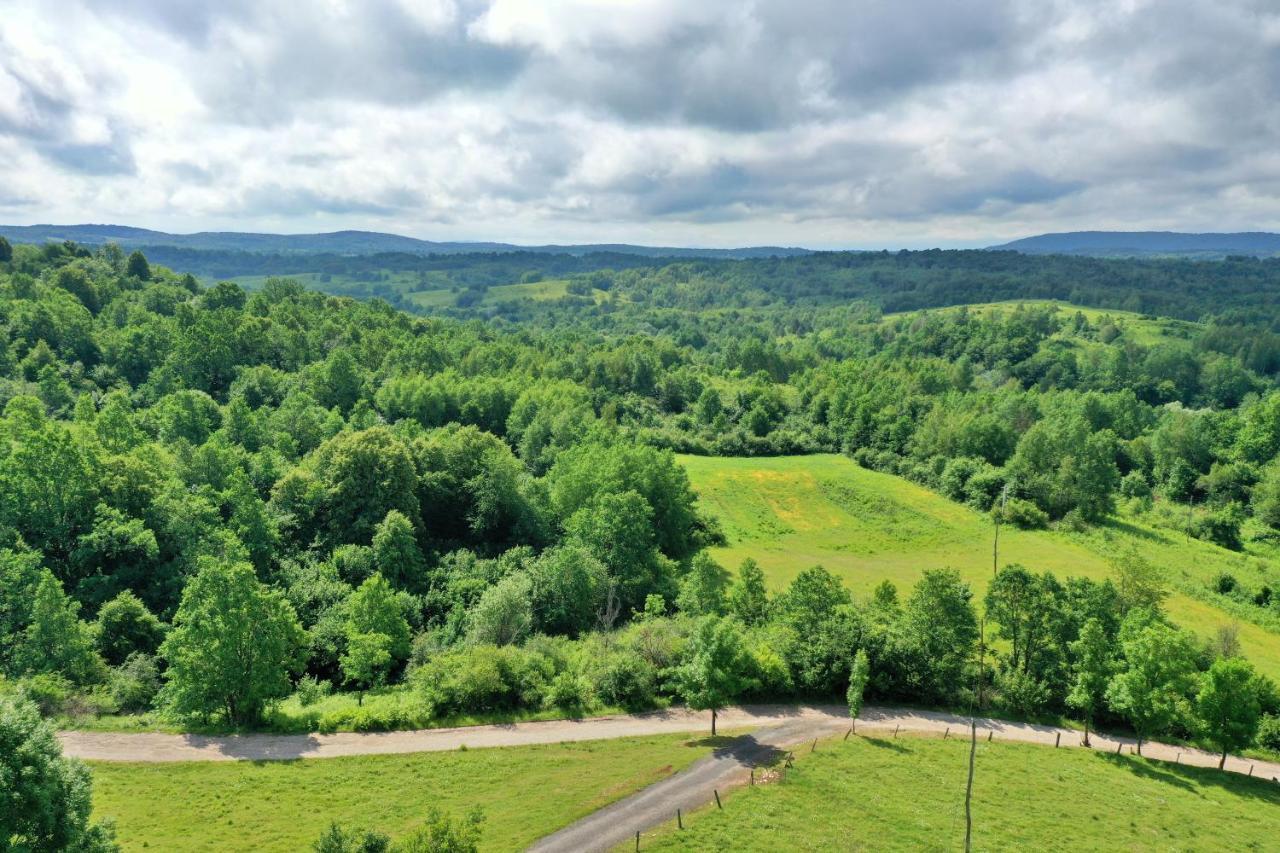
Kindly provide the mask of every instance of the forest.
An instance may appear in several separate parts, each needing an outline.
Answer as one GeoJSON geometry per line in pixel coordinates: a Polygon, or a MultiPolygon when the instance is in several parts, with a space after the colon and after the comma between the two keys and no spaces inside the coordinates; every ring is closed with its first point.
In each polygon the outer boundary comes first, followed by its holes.
{"type": "MultiPolygon", "coordinates": [[[[250,292],[229,281],[210,286],[112,246],[0,244],[0,691],[21,692],[58,720],[149,714],[192,728],[388,729],[477,715],[653,708],[673,699],[713,711],[737,700],[844,696],[949,707],[982,706],[1024,716],[1063,714],[1151,735],[1205,736],[1224,752],[1258,744],[1280,749],[1280,693],[1239,656],[1228,631],[1211,642],[1182,630],[1162,611],[1161,567],[1118,554],[1112,581],[1056,576],[1032,566],[1003,566],[982,597],[945,566],[926,566],[909,590],[886,582],[861,601],[820,565],[775,590],[755,563],[721,567],[704,550],[725,536],[701,508],[675,453],[738,456],[841,452],[1021,527],[1106,525],[1120,508],[1224,548],[1270,547],[1280,532],[1280,338],[1273,327],[1276,265],[1270,261],[1172,262],[1029,258],[998,253],[831,255],[595,270],[577,275],[565,300],[512,305],[490,316],[412,316],[382,301],[330,296],[277,277],[250,292]],[[394,685],[414,702],[365,705],[365,694],[394,685]],[[341,691],[356,704],[307,714],[341,691]],[[1052,296],[1094,307],[1087,311],[1034,303],[1052,296]],[[287,719],[278,709],[291,696],[304,713],[287,719]],[[1062,270],[1121,271],[1072,280],[1062,270]],[[977,305],[1014,297],[1027,304],[977,305]]],[[[1280,631],[1280,604],[1265,574],[1220,577],[1202,594],[1249,622],[1280,631]]]]}

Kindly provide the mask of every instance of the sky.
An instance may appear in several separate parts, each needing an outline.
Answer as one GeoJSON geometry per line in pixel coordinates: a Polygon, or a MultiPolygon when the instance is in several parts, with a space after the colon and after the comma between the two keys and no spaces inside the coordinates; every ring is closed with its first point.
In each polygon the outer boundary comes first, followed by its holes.
{"type": "Polygon", "coordinates": [[[110,222],[174,231],[242,230],[296,233],[358,228],[439,240],[499,240],[522,243],[616,242],[709,246],[790,245],[863,248],[985,245],[1049,230],[1280,230],[1280,6],[1275,0],[333,0],[0,0],[0,222],[10,224],[110,222]]]}

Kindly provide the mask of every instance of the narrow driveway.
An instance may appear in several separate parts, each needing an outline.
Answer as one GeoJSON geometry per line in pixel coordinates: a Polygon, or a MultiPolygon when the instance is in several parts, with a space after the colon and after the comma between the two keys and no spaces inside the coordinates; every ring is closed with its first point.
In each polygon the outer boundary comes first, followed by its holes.
{"type": "Polygon", "coordinates": [[[711,801],[717,792],[748,782],[752,766],[771,762],[794,745],[847,728],[845,719],[810,717],[787,722],[736,738],[729,744],[678,773],[598,811],[534,844],[529,850],[544,853],[559,851],[586,853],[606,851],[648,829],[677,819],[677,808],[686,813],[711,801]]]}

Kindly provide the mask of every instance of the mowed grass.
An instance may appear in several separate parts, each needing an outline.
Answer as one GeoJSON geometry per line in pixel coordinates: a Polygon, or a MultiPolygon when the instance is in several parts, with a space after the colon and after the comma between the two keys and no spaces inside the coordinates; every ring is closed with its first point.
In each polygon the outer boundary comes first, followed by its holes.
{"type": "MultiPolygon", "coordinates": [[[[681,457],[703,510],[718,519],[729,543],[711,553],[732,571],[748,556],[758,561],[775,591],[783,588],[802,570],[820,564],[840,576],[855,595],[866,596],[881,580],[892,580],[904,596],[926,568],[955,568],[981,596],[993,573],[993,526],[987,516],[902,478],[862,468],[845,456],[825,455],[760,458],[681,457]]],[[[1112,558],[1131,548],[1165,571],[1171,589],[1206,588],[1221,571],[1252,582],[1260,573],[1274,570],[1274,557],[1258,552],[1239,554],[1128,518],[1082,533],[1021,531],[1005,525],[1000,532],[999,564],[1020,563],[1034,571],[1102,579],[1113,575],[1112,558]]],[[[1176,590],[1166,604],[1176,622],[1208,638],[1222,625],[1237,624],[1243,653],[1262,671],[1280,680],[1280,635],[1176,590]]]]}
{"type": "Polygon", "coordinates": [[[113,818],[124,850],[207,851],[219,850],[294,851],[307,850],[332,821],[400,836],[421,825],[431,805],[459,817],[478,805],[484,809],[483,850],[516,850],[595,810],[678,771],[709,752],[712,746],[685,734],[577,743],[413,754],[259,762],[209,762],[135,764],[93,762],[95,818],[113,818]]]}
{"type": "MultiPolygon", "coordinates": [[[[973,794],[973,850],[1274,850],[1280,834],[1280,784],[1234,774],[1075,749],[1053,749],[1038,745],[979,742],[973,794]]],[[[965,739],[855,737],[820,743],[815,754],[803,749],[783,782],[737,790],[723,800],[723,812],[712,806],[686,816],[684,832],[669,826],[642,846],[648,850],[962,850],[965,827],[964,798],[969,744],[965,739]]]]}

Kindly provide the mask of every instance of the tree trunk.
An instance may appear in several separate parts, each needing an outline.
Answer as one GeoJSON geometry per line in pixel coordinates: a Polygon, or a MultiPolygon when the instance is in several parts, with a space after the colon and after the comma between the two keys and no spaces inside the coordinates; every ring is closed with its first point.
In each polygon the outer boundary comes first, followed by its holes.
{"type": "Polygon", "coordinates": [[[364,694],[363,690],[358,691],[358,707],[362,707],[364,694]]]}
{"type": "Polygon", "coordinates": [[[1220,770],[1224,769],[1225,763],[1227,756],[1227,750],[1224,748],[1219,761],[1218,768],[1220,770]]]}
{"type": "Polygon", "coordinates": [[[716,735],[716,731],[717,713],[716,709],[712,708],[711,710],[712,716],[712,722],[711,733],[713,737],[716,735]]]}
{"type": "Polygon", "coordinates": [[[1085,748],[1089,748],[1091,746],[1090,742],[1089,733],[1089,721],[1086,715],[1085,722],[1083,745],[1085,748]]]}
{"type": "Polygon", "coordinates": [[[1140,734],[1137,738],[1137,753],[1140,757],[1142,754],[1142,748],[1143,738],[1140,734]]]}

